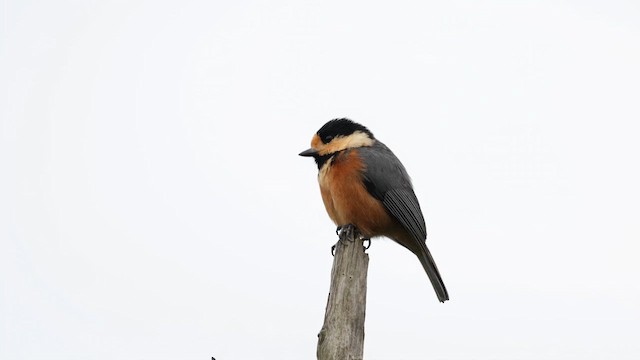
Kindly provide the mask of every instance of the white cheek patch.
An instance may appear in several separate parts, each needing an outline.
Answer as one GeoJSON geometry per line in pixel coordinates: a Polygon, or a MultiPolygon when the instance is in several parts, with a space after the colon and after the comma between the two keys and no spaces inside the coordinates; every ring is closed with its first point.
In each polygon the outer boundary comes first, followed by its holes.
{"type": "Polygon", "coordinates": [[[347,137],[346,136],[347,142],[345,148],[349,148],[367,146],[372,146],[373,144],[373,140],[366,134],[362,132],[358,131],[356,131],[351,135],[347,137]]]}
{"type": "Polygon", "coordinates": [[[327,144],[323,152],[327,154],[344,150],[350,148],[355,148],[365,146],[372,146],[374,142],[367,134],[360,131],[357,131],[352,134],[348,136],[342,136],[334,138],[329,144],[327,144]]]}

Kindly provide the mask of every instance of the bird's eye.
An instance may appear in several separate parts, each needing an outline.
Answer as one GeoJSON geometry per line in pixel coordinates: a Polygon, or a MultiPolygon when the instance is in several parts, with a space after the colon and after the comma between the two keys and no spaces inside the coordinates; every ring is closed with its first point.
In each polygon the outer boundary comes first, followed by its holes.
{"type": "Polygon", "coordinates": [[[333,138],[333,136],[329,135],[328,135],[324,137],[324,143],[329,143],[333,138]]]}

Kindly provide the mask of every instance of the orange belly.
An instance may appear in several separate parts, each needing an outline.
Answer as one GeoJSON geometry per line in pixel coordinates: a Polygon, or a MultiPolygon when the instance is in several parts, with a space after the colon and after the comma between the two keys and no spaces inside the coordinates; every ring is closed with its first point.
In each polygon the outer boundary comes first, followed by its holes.
{"type": "Polygon", "coordinates": [[[320,188],[325,207],[331,219],[339,226],[350,224],[355,225],[364,236],[369,237],[384,235],[388,235],[396,230],[398,225],[388,214],[382,203],[369,194],[363,182],[362,173],[364,169],[364,165],[357,153],[357,148],[343,152],[337,155],[320,170],[319,177],[320,188]]]}

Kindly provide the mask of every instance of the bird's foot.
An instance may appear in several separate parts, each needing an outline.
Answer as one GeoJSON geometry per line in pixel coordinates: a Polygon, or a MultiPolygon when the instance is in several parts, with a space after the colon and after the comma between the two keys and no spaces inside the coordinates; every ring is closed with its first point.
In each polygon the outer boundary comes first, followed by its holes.
{"type": "Polygon", "coordinates": [[[340,226],[338,231],[339,241],[354,241],[355,236],[357,231],[356,227],[352,224],[345,224],[347,225],[340,226]]]}
{"type": "Polygon", "coordinates": [[[340,238],[336,244],[332,245],[331,250],[331,254],[335,257],[335,252],[338,242],[343,244],[345,244],[345,241],[353,241],[356,230],[355,225],[350,224],[343,225],[337,226],[336,234],[340,238]]]}
{"type": "Polygon", "coordinates": [[[338,244],[339,243],[346,245],[345,241],[346,242],[354,242],[356,238],[363,241],[363,246],[366,251],[371,245],[371,239],[364,237],[353,224],[345,224],[347,225],[337,226],[336,233],[339,237],[338,242],[331,247],[331,252],[332,256],[335,256],[335,251],[338,244]]]}

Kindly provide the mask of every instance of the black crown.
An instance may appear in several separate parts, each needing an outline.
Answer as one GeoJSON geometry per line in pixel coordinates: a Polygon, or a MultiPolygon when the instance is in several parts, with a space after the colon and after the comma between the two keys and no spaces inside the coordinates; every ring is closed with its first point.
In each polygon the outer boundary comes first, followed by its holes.
{"type": "Polygon", "coordinates": [[[323,126],[319,129],[317,133],[324,144],[329,143],[334,137],[343,136],[348,136],[352,134],[357,131],[367,134],[371,139],[375,139],[373,135],[366,127],[346,118],[340,118],[338,119],[334,119],[328,122],[323,126]]]}

